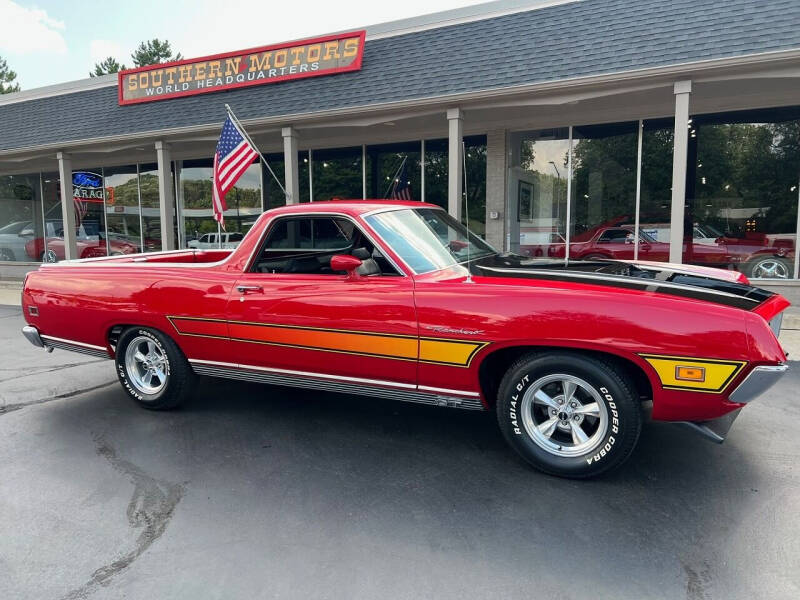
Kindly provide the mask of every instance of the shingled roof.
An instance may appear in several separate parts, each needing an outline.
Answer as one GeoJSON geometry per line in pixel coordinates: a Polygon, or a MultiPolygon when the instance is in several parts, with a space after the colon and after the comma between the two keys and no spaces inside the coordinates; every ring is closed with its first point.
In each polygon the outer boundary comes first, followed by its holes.
{"type": "Polygon", "coordinates": [[[224,101],[231,104],[243,120],[420,99],[550,81],[721,58],[800,48],[800,3],[796,0],[725,0],[581,0],[432,29],[372,39],[366,42],[362,71],[127,106],[118,106],[116,85],[65,93],[0,105],[0,150],[9,150],[90,139],[217,123],[222,119],[224,101]]]}

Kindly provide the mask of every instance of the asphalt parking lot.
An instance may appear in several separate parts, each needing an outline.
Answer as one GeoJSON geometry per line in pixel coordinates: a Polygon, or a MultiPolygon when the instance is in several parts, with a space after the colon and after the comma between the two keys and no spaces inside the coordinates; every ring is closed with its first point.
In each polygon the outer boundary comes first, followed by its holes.
{"type": "Polygon", "coordinates": [[[190,405],[170,413],[152,413],[133,406],[116,383],[112,362],[59,351],[49,355],[28,345],[18,333],[23,320],[17,307],[0,308],[0,599],[148,598],[622,598],[800,598],[800,445],[798,441],[800,362],[770,395],[744,410],[725,445],[716,446],[675,425],[648,423],[632,461],[609,477],[589,482],[562,481],[531,470],[507,449],[491,416],[347,396],[205,380],[190,405]]]}

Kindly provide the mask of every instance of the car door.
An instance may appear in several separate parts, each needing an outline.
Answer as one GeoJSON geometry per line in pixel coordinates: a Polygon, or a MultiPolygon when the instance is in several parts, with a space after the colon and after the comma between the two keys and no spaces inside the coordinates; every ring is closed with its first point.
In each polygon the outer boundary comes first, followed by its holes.
{"type": "Polygon", "coordinates": [[[415,385],[418,350],[417,324],[413,295],[413,280],[389,264],[353,220],[343,215],[318,214],[280,217],[272,222],[247,272],[237,282],[228,305],[229,332],[237,362],[244,367],[291,370],[302,376],[334,376],[415,385]],[[363,260],[362,273],[351,276],[330,270],[330,258],[337,254],[352,254],[363,260]]]}

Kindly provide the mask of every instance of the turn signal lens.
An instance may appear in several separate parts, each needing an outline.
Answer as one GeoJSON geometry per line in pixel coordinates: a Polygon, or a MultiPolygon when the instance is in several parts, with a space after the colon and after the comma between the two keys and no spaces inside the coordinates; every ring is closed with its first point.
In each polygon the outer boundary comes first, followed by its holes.
{"type": "Polygon", "coordinates": [[[676,366],[675,371],[675,379],[684,381],[705,382],[705,368],[701,367],[680,366],[676,366]]]}

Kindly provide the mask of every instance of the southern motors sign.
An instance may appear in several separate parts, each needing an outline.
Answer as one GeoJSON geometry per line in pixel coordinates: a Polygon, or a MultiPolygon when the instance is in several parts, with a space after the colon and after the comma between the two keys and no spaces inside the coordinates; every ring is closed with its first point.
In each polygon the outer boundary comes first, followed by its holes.
{"type": "Polygon", "coordinates": [[[118,72],[118,89],[119,105],[132,104],[302,78],[360,70],[362,61],[365,32],[359,31],[205,57],[159,64],[118,72]]]}

